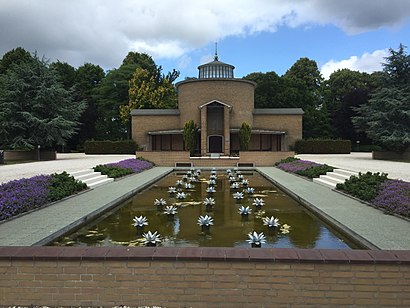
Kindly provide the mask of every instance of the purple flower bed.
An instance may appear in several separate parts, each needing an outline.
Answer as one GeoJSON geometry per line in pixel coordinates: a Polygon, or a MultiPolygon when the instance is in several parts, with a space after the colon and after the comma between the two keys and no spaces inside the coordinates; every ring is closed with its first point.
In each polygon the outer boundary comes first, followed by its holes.
{"type": "Polygon", "coordinates": [[[321,165],[314,162],[303,160],[295,160],[295,161],[287,163],[281,163],[277,165],[278,168],[283,170],[287,172],[294,173],[298,171],[302,171],[312,167],[322,166],[321,165]]]}
{"type": "Polygon", "coordinates": [[[407,182],[399,180],[392,180],[390,179],[381,184],[377,197],[371,202],[376,206],[381,208],[389,212],[394,213],[408,217],[410,217],[410,182],[407,182]]]}
{"type": "Polygon", "coordinates": [[[51,176],[47,175],[40,175],[30,178],[25,178],[18,180],[14,180],[4,184],[0,185],[0,221],[41,206],[47,203],[47,198],[50,191],[49,187],[51,180],[51,176]]]}
{"type": "Polygon", "coordinates": [[[125,159],[127,160],[123,160],[116,163],[107,164],[106,166],[110,166],[119,167],[125,169],[129,169],[133,170],[134,173],[138,173],[147,169],[149,169],[153,167],[152,163],[146,161],[135,159],[125,159]]]}

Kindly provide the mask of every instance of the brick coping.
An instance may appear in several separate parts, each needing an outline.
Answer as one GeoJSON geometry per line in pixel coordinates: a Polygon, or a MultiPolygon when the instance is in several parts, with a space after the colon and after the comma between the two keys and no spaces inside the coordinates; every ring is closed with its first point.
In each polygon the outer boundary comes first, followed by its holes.
{"type": "Polygon", "coordinates": [[[410,250],[353,250],[331,249],[253,248],[187,247],[69,247],[49,247],[33,246],[29,247],[16,246],[12,247],[0,247],[0,260],[14,261],[18,260],[37,261],[143,261],[197,261],[248,262],[261,262],[314,263],[318,264],[329,263],[356,264],[410,264],[410,250]]]}

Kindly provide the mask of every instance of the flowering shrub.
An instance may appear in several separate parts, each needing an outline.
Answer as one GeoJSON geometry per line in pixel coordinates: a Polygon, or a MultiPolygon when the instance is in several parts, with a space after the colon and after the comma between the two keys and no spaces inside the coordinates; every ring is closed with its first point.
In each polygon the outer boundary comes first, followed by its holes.
{"type": "Polygon", "coordinates": [[[49,193],[49,188],[48,188],[51,178],[49,175],[40,175],[30,178],[25,178],[18,180],[14,180],[1,185],[0,186],[0,221],[41,206],[47,203],[47,197],[49,193]]]}
{"type": "Polygon", "coordinates": [[[122,177],[129,174],[135,173],[139,173],[144,170],[152,168],[153,164],[150,162],[144,160],[134,159],[127,159],[118,162],[104,165],[99,165],[93,168],[95,172],[96,171],[113,178],[117,178],[122,177]]]}
{"type": "Polygon", "coordinates": [[[372,201],[374,205],[385,210],[389,212],[394,213],[408,217],[410,217],[410,183],[405,181],[397,180],[391,180],[389,179],[380,185],[377,197],[372,201]]]}
{"type": "Polygon", "coordinates": [[[107,164],[107,166],[113,166],[125,169],[130,169],[135,173],[139,173],[147,169],[149,169],[153,167],[152,163],[144,160],[132,159],[127,159],[117,162],[118,163],[107,164]]]}
{"type": "Polygon", "coordinates": [[[42,206],[53,201],[59,200],[74,193],[82,190],[86,188],[85,184],[75,180],[75,179],[64,172],[63,173],[50,175],[41,175],[29,178],[25,178],[18,180],[14,180],[1,185],[0,186],[0,221],[6,219],[42,206]]]}
{"type": "Polygon", "coordinates": [[[306,169],[314,167],[321,166],[320,164],[314,162],[303,160],[296,160],[289,162],[285,163],[281,163],[277,165],[278,168],[291,173],[295,173],[298,171],[306,170],[306,169]]]}

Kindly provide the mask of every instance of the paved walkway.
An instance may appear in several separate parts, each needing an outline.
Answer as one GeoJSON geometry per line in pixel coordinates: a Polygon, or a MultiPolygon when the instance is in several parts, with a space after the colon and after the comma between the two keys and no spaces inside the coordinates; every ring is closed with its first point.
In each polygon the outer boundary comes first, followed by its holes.
{"type": "Polygon", "coordinates": [[[45,174],[60,173],[64,171],[71,172],[89,169],[99,164],[111,163],[130,158],[135,158],[135,155],[86,155],[83,153],[57,153],[57,160],[33,162],[29,163],[6,165],[0,165],[0,184],[16,179],[27,178],[41,174],[45,174]]]}
{"type": "Polygon", "coordinates": [[[386,215],[381,211],[341,194],[321,185],[272,167],[259,167],[258,170],[289,193],[311,205],[313,209],[320,215],[324,216],[334,224],[346,232],[357,235],[377,248],[385,250],[410,250],[410,239],[409,235],[410,227],[410,222],[406,220],[390,215],[386,215]]]}
{"type": "Polygon", "coordinates": [[[172,168],[162,167],[156,167],[135,175],[132,175],[117,181],[98,187],[94,189],[66,199],[44,208],[0,224],[0,246],[24,246],[41,245],[47,243],[50,239],[63,234],[70,229],[94,218],[99,216],[99,214],[113,207],[120,202],[127,200],[134,194],[172,171],[172,168]]]}
{"type": "Polygon", "coordinates": [[[372,160],[372,153],[356,153],[354,152],[350,154],[303,154],[295,156],[301,159],[313,161],[319,163],[325,163],[334,167],[356,172],[381,172],[388,173],[388,177],[394,179],[401,179],[406,181],[410,181],[410,163],[381,160],[372,160]]]}

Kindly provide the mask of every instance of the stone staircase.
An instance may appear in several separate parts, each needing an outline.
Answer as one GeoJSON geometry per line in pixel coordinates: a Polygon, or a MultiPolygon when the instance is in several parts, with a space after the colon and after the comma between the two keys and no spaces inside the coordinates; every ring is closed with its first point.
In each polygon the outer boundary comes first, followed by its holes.
{"type": "Polygon", "coordinates": [[[88,170],[83,170],[75,172],[70,173],[70,175],[74,177],[76,180],[80,180],[84,183],[86,183],[89,188],[94,188],[101,185],[114,181],[114,179],[101,174],[100,172],[96,172],[95,173],[93,169],[86,169],[88,170]]]}
{"type": "Polygon", "coordinates": [[[346,170],[340,169],[334,169],[333,172],[327,172],[327,174],[326,175],[322,175],[318,178],[314,178],[313,181],[314,182],[321,184],[330,188],[334,189],[338,183],[344,183],[345,180],[350,178],[353,175],[358,175],[358,173],[346,170]]]}

